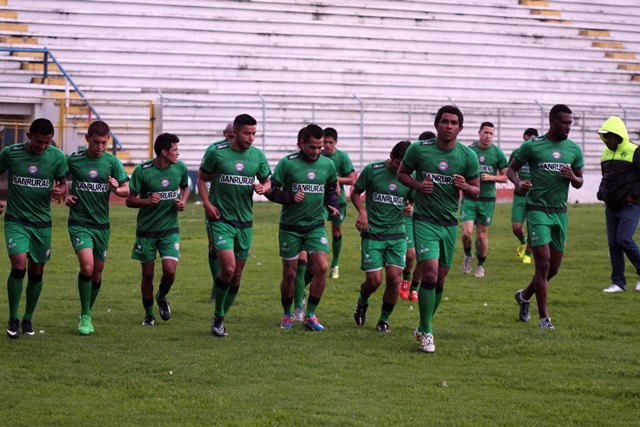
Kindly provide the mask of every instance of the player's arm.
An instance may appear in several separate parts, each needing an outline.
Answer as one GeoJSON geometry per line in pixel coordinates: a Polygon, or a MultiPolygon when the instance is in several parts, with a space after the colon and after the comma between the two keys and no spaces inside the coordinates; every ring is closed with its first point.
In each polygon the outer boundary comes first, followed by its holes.
{"type": "Polygon", "coordinates": [[[354,185],[357,179],[357,171],[353,171],[347,175],[342,177],[338,177],[338,184],[341,185],[354,185]]]}
{"type": "Polygon", "coordinates": [[[202,203],[206,216],[212,218],[217,219],[219,218],[219,214],[216,207],[210,202],[208,193],[207,182],[210,182],[214,177],[214,173],[207,173],[201,169],[198,172],[196,184],[198,192],[198,196],[202,203]]]}
{"type": "Polygon", "coordinates": [[[62,177],[62,178],[54,180],[54,184],[51,193],[52,197],[55,199],[66,196],[68,191],[66,177],[62,177]]]}
{"type": "Polygon", "coordinates": [[[516,156],[510,163],[506,174],[508,178],[514,185],[519,192],[523,194],[527,192],[530,187],[532,187],[532,183],[529,181],[521,181],[518,175],[518,172],[523,165],[523,164],[516,156]]]}
{"type": "Polygon", "coordinates": [[[140,208],[146,206],[158,204],[160,200],[160,195],[156,193],[151,194],[149,198],[140,198],[138,194],[132,191],[131,191],[125,202],[126,206],[132,208],[140,208]]]}
{"type": "Polygon", "coordinates": [[[176,203],[178,211],[183,211],[189,196],[190,192],[190,190],[188,186],[181,186],[180,189],[180,195],[178,199],[176,199],[176,203]]]}
{"type": "Polygon", "coordinates": [[[266,198],[271,201],[279,204],[288,205],[296,203],[302,200],[304,193],[300,192],[296,193],[291,191],[284,190],[281,183],[271,178],[270,182],[270,190],[265,193],[266,198]],[[299,193],[302,194],[302,198],[296,195],[299,193]]]}
{"type": "Polygon", "coordinates": [[[329,211],[331,216],[339,216],[339,201],[337,189],[338,188],[338,184],[337,180],[331,183],[327,183],[325,186],[324,202],[329,211]]]}
{"type": "Polygon", "coordinates": [[[582,172],[582,168],[573,169],[570,165],[566,165],[562,167],[562,168],[560,173],[562,177],[569,180],[571,184],[574,188],[578,189],[582,187],[584,181],[582,172]]]}
{"type": "Polygon", "coordinates": [[[454,174],[453,176],[454,180],[454,184],[456,188],[462,192],[464,196],[470,199],[474,200],[478,200],[480,192],[480,178],[477,176],[468,180],[462,175],[454,174]]]}
{"type": "Polygon", "coordinates": [[[368,215],[362,200],[361,196],[363,192],[360,188],[354,187],[352,191],[350,196],[352,203],[358,212],[358,217],[355,224],[356,228],[360,231],[365,231],[368,227],[368,215]]]}
{"type": "Polygon", "coordinates": [[[270,191],[271,189],[271,181],[270,181],[268,176],[264,177],[256,177],[258,180],[258,182],[253,184],[253,188],[257,195],[264,195],[270,191]]]}
{"type": "Polygon", "coordinates": [[[482,181],[489,182],[495,182],[504,183],[508,181],[508,179],[506,175],[508,168],[506,167],[502,169],[498,171],[498,172],[495,176],[488,174],[483,174],[481,175],[482,181]]]}
{"type": "Polygon", "coordinates": [[[426,178],[422,181],[418,181],[412,177],[413,169],[407,166],[403,161],[400,165],[397,175],[397,178],[402,184],[423,194],[431,194],[433,191],[433,182],[430,178],[426,178]]]}

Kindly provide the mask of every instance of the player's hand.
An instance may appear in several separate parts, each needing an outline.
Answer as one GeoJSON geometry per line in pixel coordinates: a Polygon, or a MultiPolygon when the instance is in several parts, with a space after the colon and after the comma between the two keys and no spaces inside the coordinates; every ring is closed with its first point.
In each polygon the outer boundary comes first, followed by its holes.
{"type": "Polygon", "coordinates": [[[51,194],[52,198],[57,200],[58,199],[64,194],[64,189],[61,187],[63,186],[55,185],[54,185],[52,189],[51,194]]]}
{"type": "Polygon", "coordinates": [[[68,195],[65,200],[65,205],[69,207],[73,207],[76,203],[78,199],[78,197],[74,195],[68,195]]]}
{"type": "Polygon", "coordinates": [[[185,203],[182,199],[177,199],[175,200],[178,211],[184,211],[185,203]]]}
{"type": "Polygon", "coordinates": [[[341,193],[341,188],[340,184],[337,184],[336,187],[336,193],[339,197],[341,193]]]}
{"type": "Polygon", "coordinates": [[[569,179],[567,180],[573,181],[576,177],[572,169],[569,165],[563,165],[560,171],[560,175],[564,178],[569,179]]]}
{"type": "Polygon", "coordinates": [[[481,177],[481,181],[485,182],[489,182],[491,181],[493,176],[485,173],[486,174],[481,174],[480,179],[481,177]]]}
{"type": "Polygon", "coordinates": [[[404,206],[404,208],[403,212],[404,216],[411,217],[413,212],[413,203],[407,202],[406,202],[404,206]]]}
{"type": "Polygon", "coordinates": [[[329,215],[333,217],[339,217],[340,215],[340,211],[332,206],[326,206],[329,212],[329,215]]]}
{"type": "Polygon", "coordinates": [[[462,191],[464,190],[466,186],[466,182],[465,178],[462,175],[456,174],[453,175],[454,181],[454,185],[457,189],[462,191]]]}
{"type": "Polygon", "coordinates": [[[114,192],[118,189],[119,185],[118,181],[114,178],[110,176],[108,176],[108,181],[107,181],[110,191],[114,192]]]}
{"type": "Polygon", "coordinates": [[[520,193],[524,194],[528,192],[528,190],[534,185],[530,182],[532,181],[520,181],[518,189],[520,193]]]}
{"type": "Polygon", "coordinates": [[[433,192],[434,186],[432,179],[428,176],[424,178],[424,179],[420,184],[420,185],[416,190],[423,194],[430,194],[433,192]]]}
{"type": "Polygon", "coordinates": [[[268,188],[264,185],[258,182],[254,182],[256,183],[253,183],[253,188],[257,195],[263,195],[267,192],[268,188]]]}
{"type": "Polygon", "coordinates": [[[294,198],[294,203],[298,203],[303,201],[304,199],[304,192],[300,191],[299,191],[295,193],[294,198]]]}
{"type": "Polygon", "coordinates": [[[218,210],[214,205],[208,204],[204,207],[206,216],[215,220],[217,220],[221,217],[218,210]]]}
{"type": "Polygon", "coordinates": [[[368,228],[368,215],[366,211],[363,211],[359,213],[355,226],[360,232],[367,230],[368,228]]]}
{"type": "Polygon", "coordinates": [[[159,203],[160,201],[160,194],[156,193],[154,193],[146,200],[148,200],[150,205],[155,205],[159,203]]]}
{"type": "Polygon", "coordinates": [[[6,205],[6,204],[4,201],[0,201],[0,215],[4,212],[6,205]]]}

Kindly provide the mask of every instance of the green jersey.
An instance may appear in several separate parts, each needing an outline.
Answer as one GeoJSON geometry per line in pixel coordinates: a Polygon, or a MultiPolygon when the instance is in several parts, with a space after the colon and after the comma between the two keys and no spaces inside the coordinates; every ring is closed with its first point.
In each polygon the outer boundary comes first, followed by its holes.
{"type": "Polygon", "coordinates": [[[421,181],[430,176],[434,184],[433,193],[426,195],[416,191],[413,219],[424,220],[435,224],[448,226],[457,224],[457,215],[459,199],[459,191],[454,184],[453,174],[461,175],[468,181],[479,177],[479,166],[476,154],[468,147],[458,142],[448,151],[438,148],[436,139],[414,142],[408,149],[403,159],[404,166],[416,171],[416,179],[421,181]]]}
{"type": "Polygon", "coordinates": [[[302,202],[287,205],[283,205],[280,220],[281,225],[305,228],[311,226],[324,225],[324,207],[325,185],[337,183],[337,173],[333,162],[325,157],[321,156],[315,161],[304,160],[300,152],[286,156],[280,160],[275,169],[271,179],[273,184],[281,186],[283,190],[294,193],[301,191],[305,194],[302,202]]]}
{"type": "Polygon", "coordinates": [[[94,228],[108,228],[109,222],[109,207],[110,191],[108,183],[109,176],[115,178],[120,186],[129,179],[120,160],[110,152],[104,152],[99,158],[91,158],[87,156],[85,149],[74,153],[67,157],[67,165],[72,179],[71,194],[78,197],[77,201],[70,210],[69,217],[69,225],[73,225],[94,228]]]}
{"type": "Polygon", "coordinates": [[[266,157],[262,151],[252,146],[245,150],[233,150],[230,143],[220,143],[207,150],[201,162],[200,169],[204,174],[213,174],[209,192],[209,199],[218,209],[222,219],[234,225],[245,228],[251,226],[253,215],[253,183],[256,178],[261,182],[265,182],[271,173],[266,157]]]}
{"type": "MultiPolygon", "coordinates": [[[[529,181],[531,178],[530,169],[528,163],[520,168],[517,173],[518,176],[521,181],[529,181]]],[[[517,147],[511,154],[509,160],[509,165],[517,155],[517,153],[521,147],[517,147]]],[[[514,194],[516,194],[524,196],[525,194],[520,193],[520,192],[516,187],[514,190],[514,194]]]]}
{"type": "MultiPolygon", "coordinates": [[[[351,160],[349,156],[346,152],[337,149],[334,153],[330,155],[323,154],[321,155],[333,161],[335,166],[338,177],[346,177],[355,171],[354,167],[351,160]]],[[[347,205],[346,195],[343,183],[340,186],[339,202],[339,206],[342,207],[347,205]]]]}
{"type": "Polygon", "coordinates": [[[527,208],[533,208],[539,210],[558,208],[566,209],[568,194],[569,180],[562,177],[560,173],[563,166],[569,166],[574,170],[583,168],[583,158],[582,153],[578,145],[569,139],[558,142],[549,141],[546,134],[540,137],[534,138],[523,143],[516,154],[516,158],[522,163],[528,163],[530,168],[532,186],[527,193],[527,208]]]}
{"type": "Polygon", "coordinates": [[[26,149],[27,141],[6,147],[0,151],[0,174],[8,170],[8,197],[5,217],[7,221],[13,221],[36,227],[51,227],[51,191],[54,185],[54,181],[58,181],[64,178],[68,171],[65,155],[57,148],[50,146],[40,155],[30,154],[26,149]]]}
{"type": "Polygon", "coordinates": [[[367,231],[369,235],[386,235],[401,234],[403,238],[405,234],[404,217],[404,210],[405,200],[412,192],[410,188],[400,183],[393,172],[387,166],[387,161],[380,161],[369,164],[363,169],[354,186],[360,192],[367,192],[365,200],[369,226],[367,231]]]}
{"type": "Polygon", "coordinates": [[[180,190],[188,187],[188,175],[186,166],[181,160],[164,169],[159,169],[152,160],[148,160],[135,168],[131,177],[130,188],[131,194],[146,199],[156,192],[161,196],[158,204],[144,206],[138,209],[136,233],[140,237],[160,237],[179,232],[177,205],[175,201],[180,195],[180,190]]]}
{"type": "MultiPolygon", "coordinates": [[[[476,153],[478,158],[480,175],[487,174],[494,176],[498,175],[498,172],[508,166],[506,157],[500,148],[493,144],[486,148],[482,148],[477,143],[473,143],[469,148],[476,153]]],[[[484,201],[495,201],[496,195],[496,182],[487,182],[480,180],[480,191],[479,200],[484,201]]]]}

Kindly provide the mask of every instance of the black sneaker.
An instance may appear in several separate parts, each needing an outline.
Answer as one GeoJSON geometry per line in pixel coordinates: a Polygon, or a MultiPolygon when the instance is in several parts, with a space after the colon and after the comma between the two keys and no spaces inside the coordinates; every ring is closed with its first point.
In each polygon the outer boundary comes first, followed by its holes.
{"type": "Polygon", "coordinates": [[[22,334],[24,335],[33,336],[36,334],[35,333],[32,326],[32,320],[28,320],[24,319],[26,320],[22,320],[21,324],[22,334]]]}
{"type": "Polygon", "coordinates": [[[518,304],[520,308],[519,313],[519,319],[523,322],[530,322],[530,301],[525,300],[522,296],[523,290],[520,290],[515,293],[515,299],[518,304]]]}
{"type": "Polygon", "coordinates": [[[355,308],[354,313],[354,317],[355,321],[358,326],[362,326],[365,324],[366,318],[366,313],[368,306],[368,304],[363,304],[359,302],[358,302],[355,308]]]}
{"type": "Polygon", "coordinates": [[[223,337],[228,336],[228,334],[224,325],[224,317],[222,317],[214,315],[212,320],[211,329],[212,333],[216,336],[219,337],[223,337]]]}
{"type": "Polygon", "coordinates": [[[149,315],[147,315],[144,319],[143,323],[141,324],[144,326],[154,326],[155,324],[155,319],[153,316],[149,315]]]}
{"type": "Polygon", "coordinates": [[[216,285],[212,286],[210,297],[210,300],[215,300],[216,296],[216,293],[215,286],[216,285]]]}
{"type": "Polygon", "coordinates": [[[376,330],[379,332],[383,332],[388,333],[390,330],[389,324],[388,323],[383,321],[379,321],[376,326],[376,330]]]}
{"type": "Polygon", "coordinates": [[[13,339],[15,339],[19,338],[20,334],[20,323],[19,319],[9,319],[8,323],[7,332],[7,336],[13,339]]]}
{"type": "Polygon", "coordinates": [[[158,300],[157,302],[159,310],[159,313],[162,320],[167,321],[170,319],[171,315],[171,309],[169,304],[167,300],[163,299],[164,300],[158,300]]]}

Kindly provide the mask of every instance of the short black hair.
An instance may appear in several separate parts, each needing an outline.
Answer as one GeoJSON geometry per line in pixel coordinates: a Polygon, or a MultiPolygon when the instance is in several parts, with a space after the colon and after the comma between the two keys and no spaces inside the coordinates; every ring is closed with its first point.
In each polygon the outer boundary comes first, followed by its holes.
{"type": "Polygon", "coordinates": [[[486,121],[485,122],[481,122],[483,123],[481,124],[479,130],[482,130],[485,126],[493,128],[495,128],[494,124],[492,122],[486,121]]]}
{"type": "Polygon", "coordinates": [[[437,129],[438,124],[442,117],[444,113],[455,114],[458,118],[459,125],[463,127],[463,115],[461,111],[455,106],[451,105],[445,105],[439,109],[436,115],[434,122],[434,125],[437,129]]]}
{"type": "Polygon", "coordinates": [[[161,133],[156,139],[154,145],[154,151],[157,156],[161,156],[162,150],[170,150],[172,145],[172,144],[180,142],[177,135],[169,133],[161,133]]]}
{"type": "Polygon", "coordinates": [[[557,119],[557,118],[560,113],[573,114],[570,108],[564,104],[557,104],[552,107],[549,114],[549,120],[551,121],[557,119]]]}
{"type": "Polygon", "coordinates": [[[434,133],[430,131],[424,131],[419,135],[418,140],[420,140],[420,141],[432,139],[436,137],[435,133],[434,133]]]}
{"type": "Polygon", "coordinates": [[[391,151],[390,155],[391,159],[402,159],[404,156],[408,148],[411,144],[411,142],[407,140],[404,140],[399,142],[395,145],[391,151]]]}
{"type": "Polygon", "coordinates": [[[335,128],[330,127],[328,127],[324,129],[323,133],[325,137],[329,137],[332,138],[337,141],[338,139],[338,133],[335,128]]]}
{"type": "Polygon", "coordinates": [[[104,136],[109,134],[110,133],[110,129],[108,125],[108,124],[103,121],[93,121],[88,128],[87,135],[90,136],[96,135],[99,136],[104,136]]]}
{"type": "Polygon", "coordinates": [[[523,137],[529,136],[533,136],[538,137],[539,135],[538,131],[534,128],[527,128],[524,132],[523,137]]]}
{"type": "Polygon", "coordinates": [[[316,124],[310,124],[302,129],[302,142],[305,144],[309,142],[312,137],[316,139],[322,139],[324,135],[323,129],[316,124]]]}
{"type": "Polygon", "coordinates": [[[247,114],[239,114],[234,120],[233,124],[233,128],[236,130],[241,130],[244,126],[248,125],[249,126],[253,126],[257,125],[257,121],[251,116],[247,114]]]}
{"type": "Polygon", "coordinates": [[[31,123],[29,130],[29,134],[33,135],[37,134],[38,135],[46,136],[54,134],[54,128],[52,123],[50,120],[43,118],[38,118],[31,123]]]}

